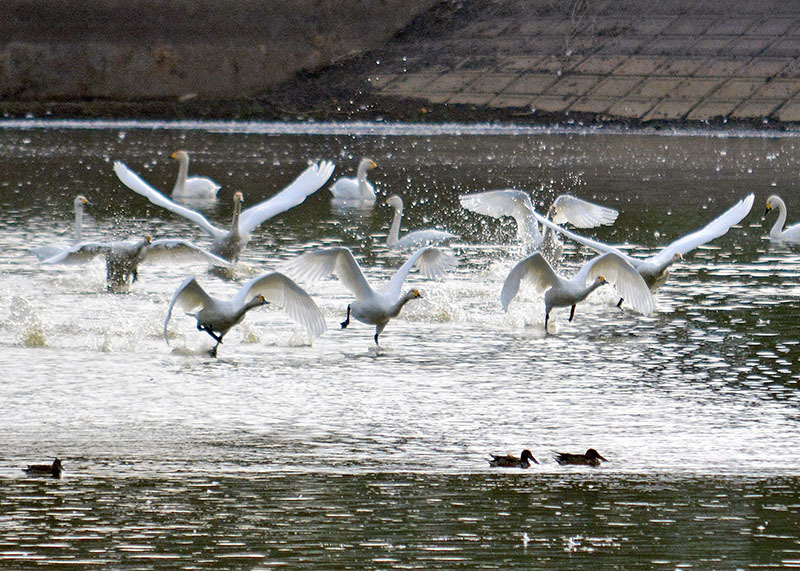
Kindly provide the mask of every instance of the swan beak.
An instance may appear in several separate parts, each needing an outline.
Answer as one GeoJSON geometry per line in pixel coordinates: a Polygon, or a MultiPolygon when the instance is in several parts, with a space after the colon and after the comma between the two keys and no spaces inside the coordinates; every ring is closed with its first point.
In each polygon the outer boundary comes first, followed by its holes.
{"type": "Polygon", "coordinates": [[[376,169],[379,168],[377,164],[373,161],[372,163],[371,161],[371,167],[372,169],[376,169]]]}
{"type": "Polygon", "coordinates": [[[177,151],[171,154],[171,158],[174,159],[178,158],[177,157],[177,151]]]}
{"type": "Polygon", "coordinates": [[[144,236],[144,239],[145,243],[149,245],[150,244],[152,243],[152,235],[148,234],[144,236]]]}
{"type": "Polygon", "coordinates": [[[767,203],[765,211],[763,216],[765,216],[770,212],[772,208],[770,203],[767,203]]]}

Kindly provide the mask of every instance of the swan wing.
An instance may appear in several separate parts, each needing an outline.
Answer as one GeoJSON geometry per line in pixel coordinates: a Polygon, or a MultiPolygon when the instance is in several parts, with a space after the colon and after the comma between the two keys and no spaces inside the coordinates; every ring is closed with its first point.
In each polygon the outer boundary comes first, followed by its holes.
{"type": "Polygon", "coordinates": [[[645,315],[652,313],[656,307],[650,289],[640,274],[627,260],[613,252],[609,252],[595,257],[584,265],[574,279],[584,286],[588,280],[592,280],[599,276],[603,276],[608,281],[613,284],[619,295],[624,299],[625,303],[637,311],[645,315]]]}
{"type": "Polygon", "coordinates": [[[541,253],[536,252],[517,263],[512,269],[504,282],[501,292],[501,303],[505,312],[519,290],[520,284],[524,280],[532,284],[538,293],[542,293],[559,283],[559,278],[541,253]]]}
{"type": "Polygon", "coordinates": [[[734,225],[739,223],[751,210],[754,200],[754,194],[751,193],[719,216],[710,222],[704,227],[673,242],[648,260],[657,265],[664,263],[678,253],[683,255],[704,244],[725,234],[734,225]]]}
{"type": "Polygon", "coordinates": [[[610,225],[614,223],[619,214],[618,210],[586,201],[573,195],[565,194],[557,197],[552,206],[552,221],[557,224],[563,224],[568,223],[579,228],[590,228],[602,225],[610,225]]]}
{"type": "Polygon", "coordinates": [[[130,189],[146,198],[154,204],[186,218],[195,223],[215,238],[222,236],[226,233],[212,225],[203,215],[198,212],[185,207],[174,202],[152,187],[126,165],[120,161],[115,161],[113,167],[116,174],[122,183],[130,189]]]}
{"type": "Polygon", "coordinates": [[[534,211],[534,217],[545,226],[550,229],[560,233],[566,237],[587,247],[594,250],[599,253],[604,253],[613,252],[627,261],[632,264],[637,260],[626,254],[614,246],[580,235],[564,228],[554,223],[545,217],[534,211]]]}
{"type": "Polygon", "coordinates": [[[113,244],[94,242],[83,242],[61,250],[51,257],[41,260],[42,264],[69,263],[78,263],[87,261],[99,255],[103,255],[111,251],[113,244]]]}
{"type": "Polygon", "coordinates": [[[397,271],[384,291],[395,297],[399,297],[404,283],[412,268],[416,266],[425,277],[436,279],[443,277],[447,270],[455,266],[458,263],[455,257],[435,247],[428,246],[418,250],[408,258],[408,259],[397,271]]]}
{"type": "Polygon", "coordinates": [[[303,326],[314,337],[318,337],[325,332],[326,326],[323,314],[310,296],[290,278],[279,272],[268,272],[245,283],[234,299],[234,305],[243,306],[251,296],[262,294],[269,302],[286,311],[292,319],[303,326]]]}
{"type": "Polygon", "coordinates": [[[58,245],[45,245],[34,248],[31,252],[37,257],[38,261],[44,261],[68,250],[68,246],[58,245]]]}
{"type": "Polygon", "coordinates": [[[228,261],[188,241],[180,239],[160,239],[152,242],[149,247],[147,253],[147,259],[159,262],[164,261],[177,259],[182,259],[205,260],[217,266],[226,267],[230,268],[233,265],[228,261]]]}
{"type": "Polygon", "coordinates": [[[458,237],[458,235],[443,231],[432,229],[413,231],[408,233],[390,248],[393,249],[408,249],[425,245],[444,242],[458,237]]]}
{"type": "Polygon", "coordinates": [[[307,197],[321,188],[331,176],[335,168],[333,163],[329,161],[323,161],[307,168],[289,185],[272,197],[243,211],[240,216],[239,223],[239,230],[241,234],[248,234],[265,221],[302,203],[307,197]]]}
{"type": "Polygon", "coordinates": [[[208,307],[214,304],[214,300],[209,296],[197,282],[194,276],[189,276],[183,281],[174,294],[171,300],[165,319],[163,332],[166,343],[169,345],[168,332],[168,326],[174,306],[178,305],[184,309],[191,310],[201,306],[208,307]]]}
{"type": "Polygon", "coordinates": [[[194,176],[186,179],[183,186],[173,190],[172,197],[189,198],[215,198],[222,186],[206,176],[194,176]]]}
{"type": "Polygon", "coordinates": [[[332,274],[337,275],[347,289],[351,291],[357,299],[365,299],[375,293],[367,281],[358,263],[349,248],[343,247],[331,247],[333,248],[320,249],[307,252],[288,262],[284,267],[292,276],[299,280],[317,280],[332,274]]]}
{"type": "Polygon", "coordinates": [[[525,191],[509,189],[510,190],[497,190],[480,193],[459,196],[462,207],[471,211],[496,218],[507,216],[513,217],[517,225],[517,232],[519,239],[526,243],[537,245],[541,240],[541,235],[533,215],[534,209],[529,196],[525,191]]]}

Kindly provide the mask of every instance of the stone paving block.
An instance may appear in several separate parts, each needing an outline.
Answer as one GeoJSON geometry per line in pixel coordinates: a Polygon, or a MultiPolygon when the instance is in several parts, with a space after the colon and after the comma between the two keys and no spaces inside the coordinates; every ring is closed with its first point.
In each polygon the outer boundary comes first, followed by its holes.
{"type": "Polygon", "coordinates": [[[547,96],[541,95],[533,98],[530,104],[532,109],[536,111],[549,112],[561,112],[569,108],[576,98],[574,97],[567,97],[547,96]]]}
{"type": "Polygon", "coordinates": [[[713,98],[723,100],[727,99],[734,100],[742,100],[748,98],[766,83],[763,79],[732,79],[727,81],[713,94],[713,98]]]}
{"type": "Polygon", "coordinates": [[[442,91],[457,92],[461,90],[472,81],[481,75],[479,71],[471,71],[460,70],[441,75],[433,81],[424,85],[425,91],[442,91]]]}
{"type": "Polygon", "coordinates": [[[689,55],[691,52],[690,48],[695,42],[695,38],[691,36],[660,36],[643,46],[640,52],[645,55],[678,57],[689,55]]]}
{"type": "Polygon", "coordinates": [[[508,74],[486,73],[479,76],[465,87],[465,91],[484,93],[499,93],[514,80],[518,78],[520,74],[508,74]]]}
{"type": "Polygon", "coordinates": [[[650,75],[665,62],[665,58],[659,57],[634,56],[614,70],[614,75],[628,75],[645,76],[650,75]]]}
{"type": "Polygon", "coordinates": [[[503,72],[521,72],[533,70],[535,64],[541,60],[543,56],[510,56],[502,59],[496,71],[503,72]]]}
{"type": "Polygon", "coordinates": [[[781,121],[794,122],[800,122],[800,101],[789,101],[773,114],[781,121]]]}
{"type": "Polygon", "coordinates": [[[691,98],[698,100],[703,98],[712,92],[723,83],[723,79],[688,78],[671,94],[673,97],[682,98],[691,98]]]}
{"type": "Polygon", "coordinates": [[[576,112],[604,114],[611,106],[615,104],[618,100],[614,98],[605,98],[581,97],[570,106],[569,111],[576,112]]]}
{"type": "Polygon", "coordinates": [[[775,79],[766,83],[751,96],[756,99],[789,99],[796,95],[800,90],[800,79],[775,79]]]}
{"type": "Polygon", "coordinates": [[[737,71],[737,76],[748,77],[770,77],[778,74],[793,61],[789,58],[776,58],[754,57],[748,64],[737,71]]]}
{"type": "Polygon", "coordinates": [[[719,21],[708,28],[704,33],[709,34],[718,35],[737,36],[744,34],[747,29],[755,25],[761,19],[757,17],[747,16],[740,16],[736,15],[719,21]]]}
{"type": "Polygon", "coordinates": [[[665,78],[649,78],[632,91],[631,95],[636,97],[647,98],[661,98],[670,96],[682,82],[682,78],[665,78]]]}
{"type": "Polygon", "coordinates": [[[697,56],[716,56],[724,54],[727,48],[734,40],[729,36],[702,36],[694,43],[689,48],[689,54],[697,56]]]}
{"type": "Polygon", "coordinates": [[[784,102],[780,100],[748,100],[743,103],[732,112],[731,116],[735,118],[745,118],[768,117],[784,102]]]}
{"type": "Polygon", "coordinates": [[[591,55],[573,69],[573,71],[578,73],[601,74],[608,74],[612,73],[614,69],[626,62],[628,58],[620,56],[591,55]]]}
{"type": "Polygon", "coordinates": [[[796,37],[800,36],[800,21],[798,21],[788,30],[787,31],[785,35],[789,37],[796,37]]]}
{"type": "Polygon", "coordinates": [[[570,70],[574,67],[582,62],[584,58],[580,57],[554,56],[547,56],[542,58],[533,66],[532,71],[543,72],[565,72],[570,70]]]}
{"type": "Polygon", "coordinates": [[[692,107],[696,104],[696,100],[671,100],[660,102],[641,118],[645,121],[658,120],[681,120],[688,114],[692,107]]]}
{"type": "Polygon", "coordinates": [[[681,76],[690,76],[698,69],[704,66],[709,61],[705,58],[668,58],[652,75],[681,76]]]}
{"type": "Polygon", "coordinates": [[[536,74],[531,73],[525,74],[507,86],[503,93],[510,94],[529,94],[534,95],[543,93],[560,78],[554,74],[536,74]]]}
{"type": "Polygon", "coordinates": [[[415,93],[414,97],[426,100],[431,103],[438,104],[442,104],[447,102],[450,98],[455,96],[457,93],[447,92],[429,92],[421,91],[415,93]]]}
{"type": "Polygon", "coordinates": [[[586,93],[599,82],[600,77],[592,75],[568,75],[562,77],[559,81],[550,87],[545,93],[547,95],[569,95],[580,96],[586,93]]]}
{"type": "Polygon", "coordinates": [[[757,37],[748,38],[740,37],[732,41],[726,50],[728,56],[751,56],[760,54],[765,49],[775,40],[773,38],[757,37]]]}
{"type": "Polygon", "coordinates": [[[695,71],[694,76],[699,77],[730,77],[735,75],[736,71],[748,63],[751,58],[717,58],[709,59],[707,65],[695,71]]]}
{"type": "Polygon", "coordinates": [[[635,87],[645,79],[644,77],[632,76],[626,76],[624,77],[608,77],[604,79],[588,92],[586,96],[594,98],[613,97],[619,98],[626,96],[635,87]]]}
{"type": "Polygon", "coordinates": [[[407,74],[390,83],[384,90],[390,92],[394,92],[398,93],[403,92],[411,92],[422,89],[428,84],[440,77],[439,74],[431,73],[416,73],[412,74],[407,74]]]}
{"type": "Polygon", "coordinates": [[[489,101],[488,106],[496,108],[518,108],[529,107],[532,100],[532,96],[518,95],[510,95],[502,94],[489,101]]]}
{"type": "Polygon", "coordinates": [[[758,55],[770,57],[794,57],[800,54],[800,38],[791,38],[783,37],[772,43],[758,55]]]}
{"type": "Polygon", "coordinates": [[[741,99],[734,101],[706,101],[702,102],[692,109],[686,118],[689,120],[695,120],[702,121],[729,116],[734,109],[742,103],[741,99]]]}
{"type": "Polygon", "coordinates": [[[790,29],[796,20],[794,18],[778,17],[768,18],[755,24],[747,29],[745,33],[748,35],[753,35],[770,36],[774,37],[783,35],[790,29]]]}
{"type": "Polygon", "coordinates": [[[568,18],[532,18],[528,21],[521,23],[518,29],[519,35],[529,35],[534,36],[549,35],[553,36],[558,35],[562,36],[566,34],[574,33],[575,29],[575,24],[568,18]]]}
{"type": "Polygon", "coordinates": [[[630,24],[632,33],[637,35],[654,36],[661,33],[675,22],[678,18],[674,16],[654,15],[656,16],[646,16],[639,18],[630,18],[630,24]]]}
{"type": "Polygon", "coordinates": [[[713,17],[701,17],[694,14],[683,15],[660,33],[670,35],[686,35],[696,37],[702,34],[712,26],[717,23],[717,19],[713,17]]]}
{"type": "Polygon", "coordinates": [[[643,116],[659,102],[655,99],[633,99],[628,98],[618,102],[608,109],[607,112],[610,115],[627,118],[640,118],[643,116]]]}
{"type": "Polygon", "coordinates": [[[468,93],[457,93],[447,100],[447,104],[466,104],[482,106],[482,105],[486,105],[495,97],[494,94],[468,93]]]}
{"type": "Polygon", "coordinates": [[[642,46],[651,41],[651,37],[647,36],[623,36],[619,37],[608,38],[601,42],[597,49],[597,54],[612,55],[633,55],[637,53],[641,50],[642,46]]]}

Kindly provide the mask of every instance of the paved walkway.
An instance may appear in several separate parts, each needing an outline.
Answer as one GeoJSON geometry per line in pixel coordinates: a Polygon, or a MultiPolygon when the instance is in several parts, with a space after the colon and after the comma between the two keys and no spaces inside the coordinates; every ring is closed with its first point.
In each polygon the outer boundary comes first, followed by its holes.
{"type": "Polygon", "coordinates": [[[659,2],[519,0],[465,2],[454,21],[431,33],[413,28],[391,43],[367,73],[372,96],[420,100],[430,104],[465,105],[512,110],[533,116],[574,115],[602,121],[722,121],[728,119],[760,122],[800,122],[800,1],[715,1],[667,0],[659,2]]]}

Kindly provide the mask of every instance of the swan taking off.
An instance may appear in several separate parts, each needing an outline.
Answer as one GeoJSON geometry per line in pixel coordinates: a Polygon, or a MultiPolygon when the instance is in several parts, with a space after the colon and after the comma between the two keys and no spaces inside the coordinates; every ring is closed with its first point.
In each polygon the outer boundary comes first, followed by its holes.
{"type": "MultiPolygon", "coordinates": [[[[513,217],[517,226],[517,235],[525,251],[529,252],[541,248],[553,262],[560,255],[561,245],[547,229],[541,232],[529,193],[519,190],[497,190],[460,196],[461,206],[468,210],[496,218],[513,217]]],[[[558,224],[568,223],[579,228],[589,228],[613,224],[618,216],[618,210],[592,203],[571,195],[565,194],[557,197],[548,211],[548,217],[558,224]]]]}
{"type": "Polygon", "coordinates": [[[755,195],[750,194],[699,230],[684,236],[664,247],[656,254],[644,259],[632,257],[613,246],[581,236],[554,224],[540,215],[536,214],[541,223],[549,228],[559,232],[567,237],[600,253],[612,252],[624,259],[636,269],[643,278],[651,290],[658,288],[665,282],[669,275],[669,267],[695,248],[723,235],[734,225],[739,223],[751,210],[755,195]]]}
{"type": "MultiPolygon", "coordinates": [[[[74,237],[73,244],[80,243],[82,236],[82,226],[84,207],[89,204],[88,200],[82,195],[77,195],[73,202],[74,212],[74,237]]],[[[54,244],[41,246],[34,249],[32,251],[39,261],[43,261],[69,250],[69,246],[56,245],[54,244]]]]}
{"type": "Polygon", "coordinates": [[[308,294],[287,276],[277,272],[268,272],[246,282],[232,299],[223,300],[209,296],[192,275],[186,278],[173,295],[164,324],[164,338],[169,346],[168,326],[172,313],[173,307],[177,305],[191,311],[200,308],[196,313],[189,313],[197,320],[197,330],[205,332],[215,340],[216,344],[210,352],[216,358],[218,346],[223,342],[223,338],[230,329],[242,321],[248,311],[265,304],[270,303],[285,310],[292,319],[300,324],[315,338],[320,336],[326,329],[324,318],[320,310],[308,294]]]}
{"type": "Polygon", "coordinates": [[[135,192],[145,197],[153,203],[190,220],[199,226],[213,237],[211,252],[234,263],[244,250],[250,238],[250,233],[267,220],[302,203],[309,195],[314,193],[327,182],[334,170],[334,164],[326,160],[308,167],[288,186],[272,197],[245,210],[241,210],[244,200],[242,192],[236,192],[233,197],[234,211],[230,229],[224,229],[214,226],[200,213],[175,203],[152,187],[122,162],[116,161],[113,168],[122,183],[135,192]]]}
{"type": "Polygon", "coordinates": [[[176,198],[193,199],[212,199],[216,198],[218,192],[222,186],[206,176],[188,176],[190,158],[188,154],[185,150],[177,150],[170,157],[179,161],[179,172],[174,186],[172,192],[172,197],[176,198]]]}
{"type": "Polygon", "coordinates": [[[557,275],[541,253],[537,252],[518,263],[511,271],[504,282],[501,293],[501,302],[504,310],[508,312],[508,307],[519,291],[520,284],[523,280],[531,282],[538,293],[544,294],[545,308],[545,318],[544,325],[546,333],[551,309],[558,307],[571,307],[569,322],[573,319],[577,303],[583,301],[592,291],[609,282],[613,284],[621,296],[627,300],[634,309],[646,315],[654,311],[654,303],[652,295],[645,282],[639,274],[626,260],[614,253],[607,253],[596,257],[585,263],[574,277],[567,279],[557,275]]]}
{"type": "Polygon", "coordinates": [[[147,259],[154,261],[169,261],[178,258],[201,259],[223,267],[231,267],[228,261],[208,252],[185,240],[167,239],[152,240],[151,236],[147,235],[142,239],[106,242],[85,242],[77,244],[41,262],[45,264],[66,263],[79,263],[88,261],[99,255],[105,256],[107,275],[107,290],[117,291],[130,285],[138,279],[138,265],[147,259]]]}
{"type": "Polygon", "coordinates": [[[784,201],[776,195],[772,195],[767,199],[764,217],[774,208],[778,208],[778,218],[771,229],[769,234],[771,242],[781,243],[800,244],[800,223],[797,223],[784,229],[784,225],[787,218],[787,210],[784,201]]]}
{"type": "Polygon", "coordinates": [[[373,185],[367,178],[367,171],[378,168],[376,163],[372,159],[366,158],[362,158],[359,164],[356,177],[342,177],[336,180],[329,190],[333,195],[334,199],[366,203],[374,203],[376,197],[373,185]]]}
{"type": "Polygon", "coordinates": [[[447,232],[434,229],[428,229],[409,232],[404,235],[402,239],[399,238],[399,231],[403,215],[404,207],[401,197],[397,195],[393,195],[387,199],[386,204],[392,207],[395,211],[394,216],[387,238],[387,246],[391,249],[408,249],[425,245],[440,243],[458,237],[457,235],[447,232]]]}
{"type": "Polygon", "coordinates": [[[308,252],[290,261],[285,267],[298,279],[316,280],[334,274],[341,280],[346,288],[355,295],[355,300],[348,305],[346,319],[340,326],[345,329],[349,324],[351,314],[357,320],[363,323],[376,326],[375,343],[379,344],[378,338],[390,320],[398,315],[405,304],[411,300],[422,297],[418,289],[412,289],[402,295],[402,287],[411,269],[417,266],[425,277],[436,278],[442,277],[447,269],[456,265],[455,258],[434,247],[425,247],[412,254],[395,274],[387,286],[378,292],[370,286],[352,252],[347,247],[334,247],[308,252]]]}

